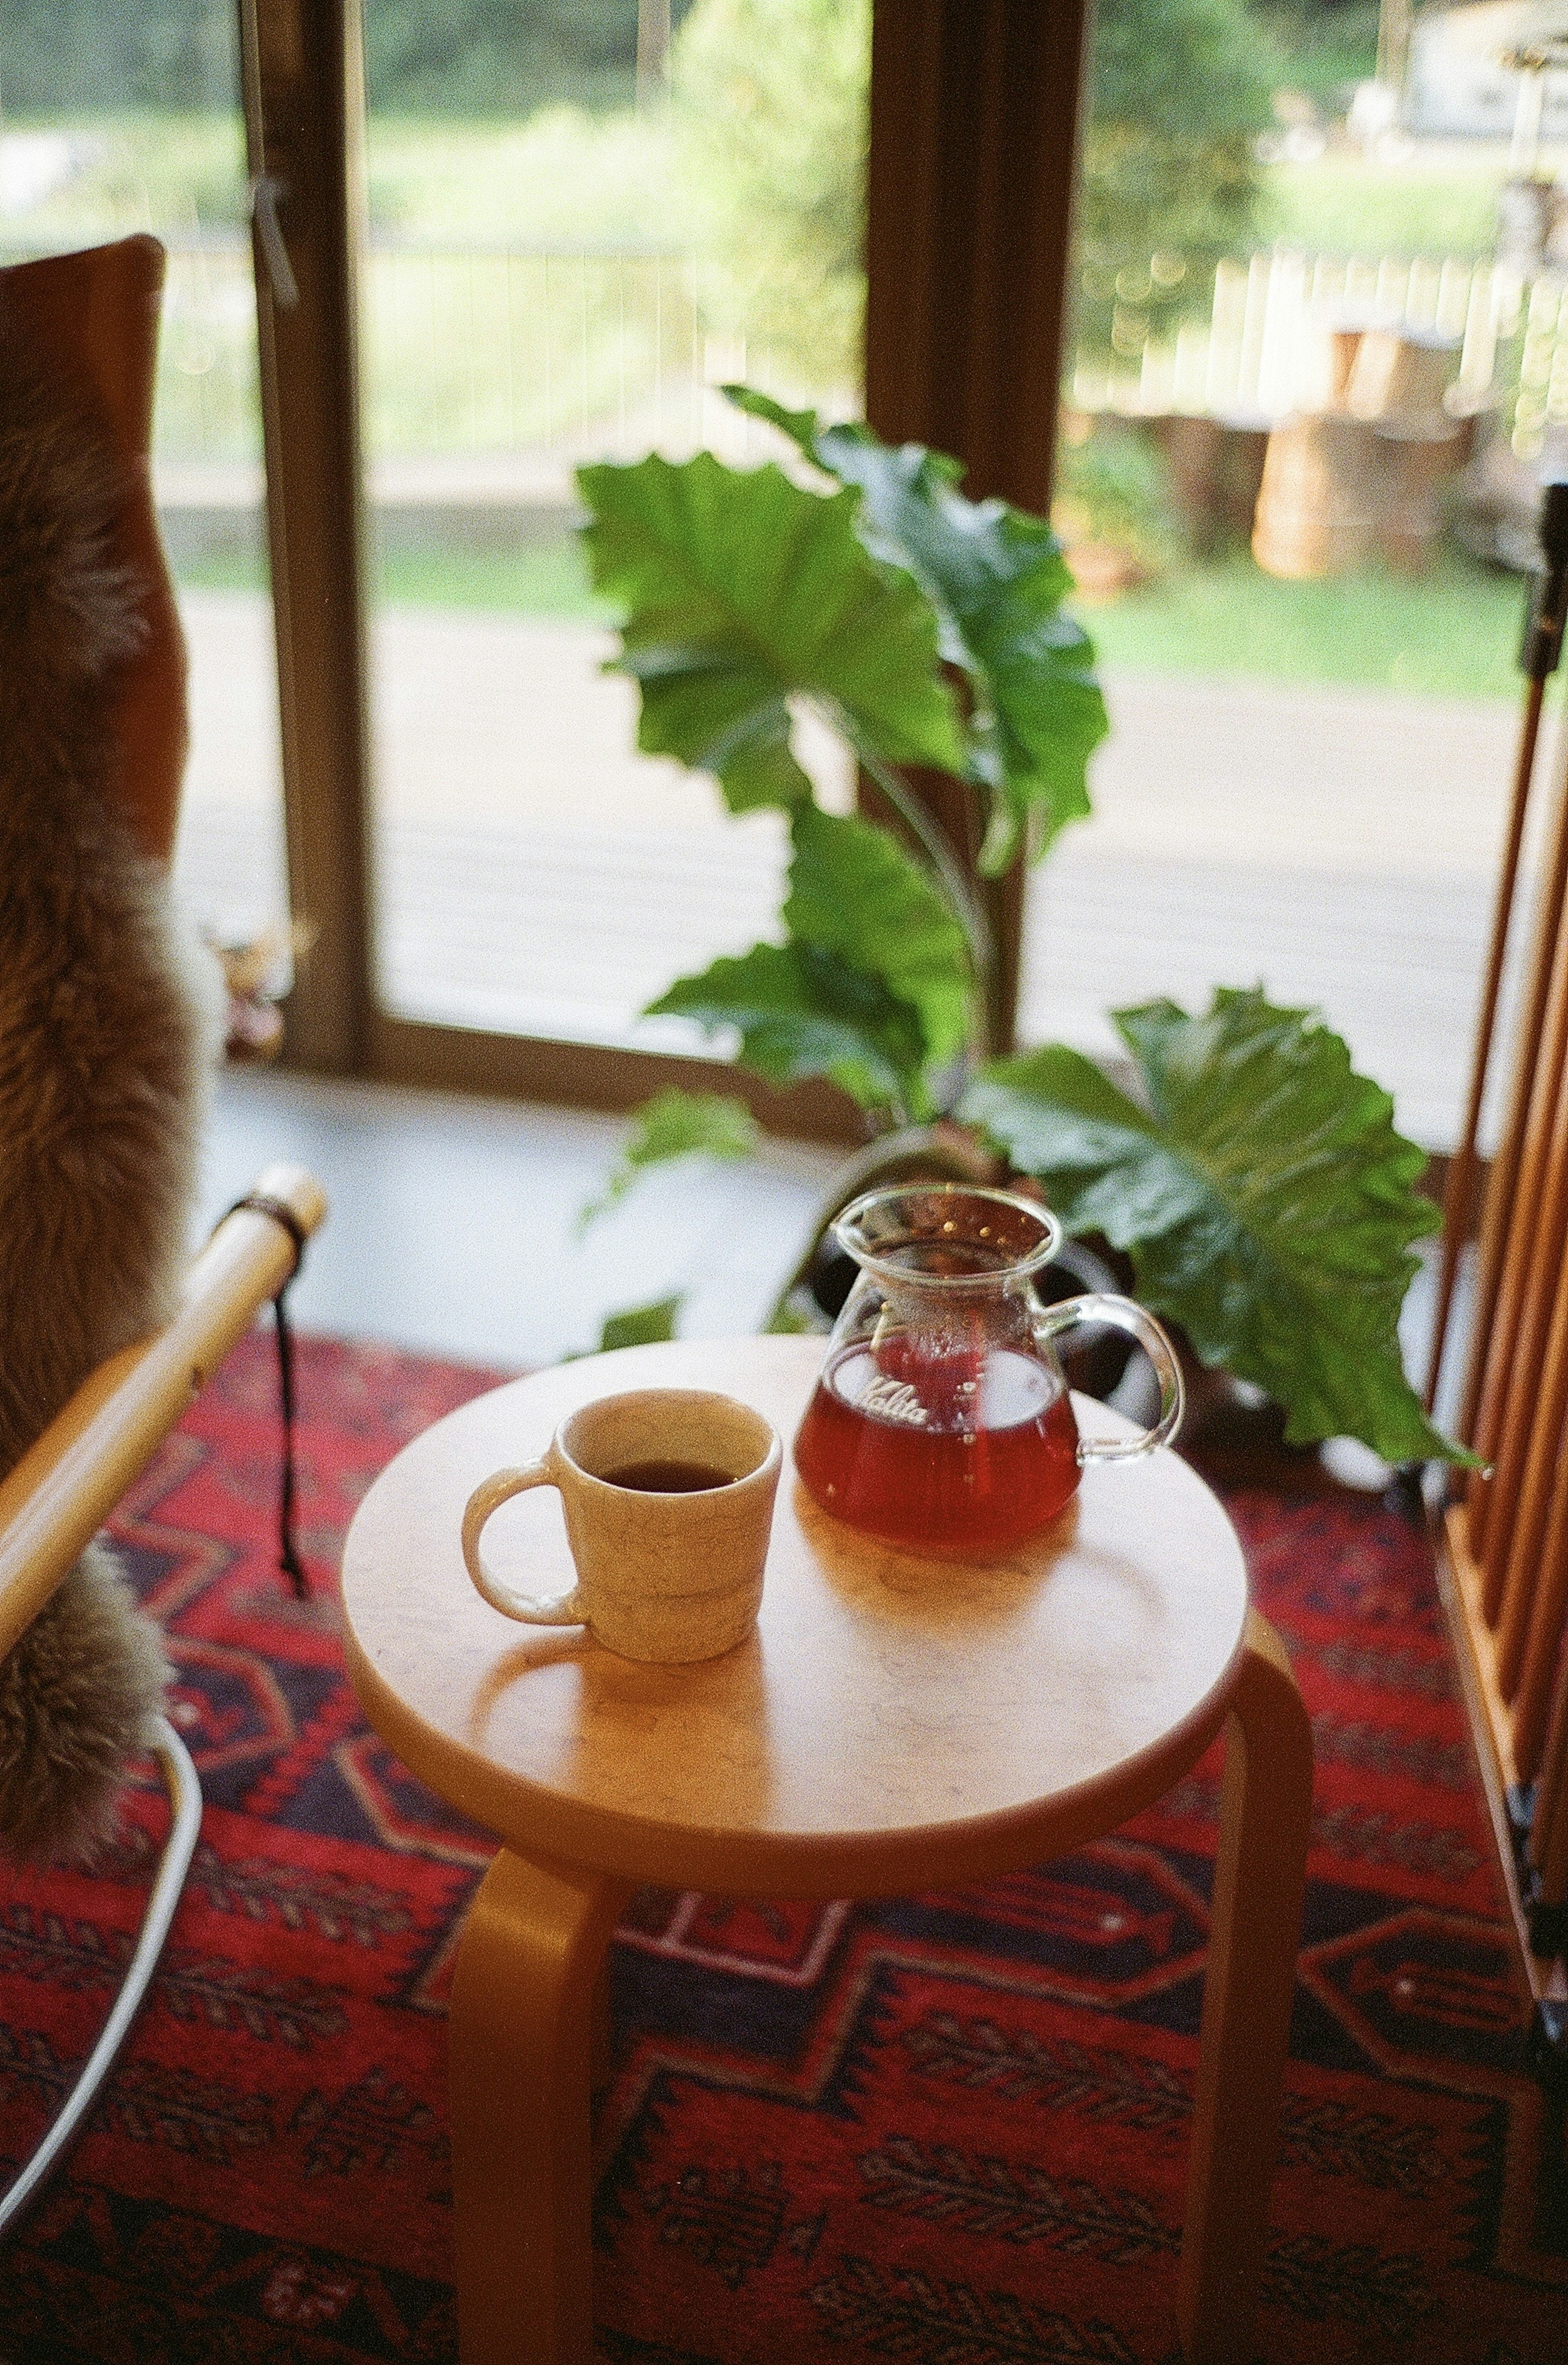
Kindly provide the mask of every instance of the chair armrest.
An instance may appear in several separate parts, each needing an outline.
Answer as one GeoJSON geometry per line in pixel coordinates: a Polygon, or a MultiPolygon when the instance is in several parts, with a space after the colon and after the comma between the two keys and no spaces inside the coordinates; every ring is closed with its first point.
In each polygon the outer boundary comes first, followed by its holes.
{"type": "MultiPolygon", "coordinates": [[[[295,1242],[274,1216],[241,1208],[225,1218],[191,1267],[178,1313],[163,1330],[120,1351],[92,1374],[0,1485],[0,1657],[6,1653],[34,1619],[223,1357],[288,1277],[296,1261],[295,1242]]],[[[311,1174],[294,1165],[276,1165],[261,1174],[255,1192],[286,1203],[306,1233],[314,1231],[326,1213],[326,1196],[311,1174]]]]}

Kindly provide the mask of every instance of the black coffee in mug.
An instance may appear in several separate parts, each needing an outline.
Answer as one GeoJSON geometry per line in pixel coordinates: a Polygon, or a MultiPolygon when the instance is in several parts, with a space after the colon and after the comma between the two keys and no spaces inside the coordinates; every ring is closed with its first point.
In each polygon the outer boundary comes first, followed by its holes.
{"type": "Polygon", "coordinates": [[[733,1473],[706,1464],[675,1459],[650,1459],[627,1463],[599,1474],[605,1483],[633,1491],[666,1494],[706,1491],[733,1485],[733,1473]]]}

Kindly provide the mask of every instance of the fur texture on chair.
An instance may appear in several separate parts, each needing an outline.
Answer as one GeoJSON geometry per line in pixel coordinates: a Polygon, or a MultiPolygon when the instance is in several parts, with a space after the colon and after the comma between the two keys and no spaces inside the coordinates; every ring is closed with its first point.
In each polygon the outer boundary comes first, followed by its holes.
{"type": "MultiPolygon", "coordinates": [[[[183,943],[172,917],[166,868],[138,846],[116,773],[115,697],[145,635],[145,582],[114,555],[126,472],[108,438],[8,312],[0,275],[0,1473],[11,1468],[99,1362],[169,1317],[185,1259],[197,1139],[218,1029],[217,978],[209,959],[183,943]]],[[[0,1666],[0,1844],[17,1855],[85,1855],[111,1828],[123,1761],[145,1742],[169,1677],[161,1641],[100,1543],[92,1546],[0,1666]]]]}

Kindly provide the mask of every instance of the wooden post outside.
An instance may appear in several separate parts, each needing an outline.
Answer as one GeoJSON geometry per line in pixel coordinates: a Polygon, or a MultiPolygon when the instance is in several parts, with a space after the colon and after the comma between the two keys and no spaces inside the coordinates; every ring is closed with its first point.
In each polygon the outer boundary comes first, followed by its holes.
{"type": "Polygon", "coordinates": [[[636,103],[640,110],[661,106],[666,95],[671,25],[671,0],[637,0],[636,103]]]}

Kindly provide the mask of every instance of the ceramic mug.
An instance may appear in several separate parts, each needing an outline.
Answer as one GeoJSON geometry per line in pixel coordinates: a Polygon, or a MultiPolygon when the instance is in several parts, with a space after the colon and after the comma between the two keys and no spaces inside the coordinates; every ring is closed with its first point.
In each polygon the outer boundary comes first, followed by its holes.
{"type": "Polygon", "coordinates": [[[756,1620],[781,1458],[780,1440],[766,1418],[735,1399],[715,1392],[661,1387],[592,1401],[564,1419],[541,1460],[497,1473],[476,1488],[465,1508],[461,1541],[469,1575],[486,1599],[511,1619],[543,1625],[585,1624],[606,1647],[632,1660],[675,1664],[714,1658],[744,1639],[756,1620]],[[480,1531],[501,1503],[542,1485],[558,1487],[578,1583],[570,1592],[549,1600],[521,1595],[495,1575],[480,1555],[480,1531]]]}

